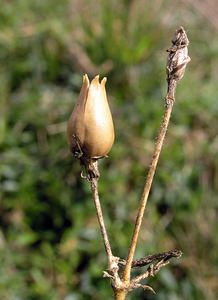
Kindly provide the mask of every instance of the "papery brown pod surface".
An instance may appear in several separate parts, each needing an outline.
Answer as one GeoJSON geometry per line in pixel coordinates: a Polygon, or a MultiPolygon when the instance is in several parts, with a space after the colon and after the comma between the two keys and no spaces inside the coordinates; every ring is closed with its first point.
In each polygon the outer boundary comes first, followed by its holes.
{"type": "Polygon", "coordinates": [[[94,78],[90,83],[87,75],[83,75],[83,82],[79,97],[74,109],[68,122],[67,131],[68,142],[70,145],[72,153],[79,158],[83,156],[89,159],[97,159],[106,156],[109,152],[114,142],[114,127],[111,112],[108,104],[105,87],[106,82],[106,78],[103,78],[101,82],[99,82],[99,75],[94,78]]]}

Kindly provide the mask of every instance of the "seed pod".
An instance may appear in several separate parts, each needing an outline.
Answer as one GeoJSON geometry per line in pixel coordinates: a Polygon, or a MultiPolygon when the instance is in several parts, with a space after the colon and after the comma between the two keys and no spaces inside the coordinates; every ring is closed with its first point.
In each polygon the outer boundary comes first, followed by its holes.
{"type": "Polygon", "coordinates": [[[106,156],[112,147],[114,140],[114,130],[113,121],[107,99],[105,87],[106,79],[104,77],[100,83],[99,80],[99,75],[94,78],[90,84],[88,76],[84,74],[83,79],[83,83],[78,100],[68,122],[67,133],[68,141],[70,145],[72,153],[78,158],[83,157],[87,159],[97,159],[106,156]]]}

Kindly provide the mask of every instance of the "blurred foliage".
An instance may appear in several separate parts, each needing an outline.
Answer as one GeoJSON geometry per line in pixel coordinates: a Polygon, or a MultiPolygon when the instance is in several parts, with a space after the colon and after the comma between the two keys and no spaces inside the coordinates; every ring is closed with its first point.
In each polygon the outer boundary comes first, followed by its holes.
{"type": "Polygon", "coordinates": [[[184,252],[183,258],[164,269],[153,279],[149,281],[158,295],[137,291],[130,294],[129,299],[214,300],[218,298],[218,238],[217,234],[218,150],[218,108],[217,101],[218,59],[218,40],[214,38],[218,30],[210,17],[210,5],[204,15],[189,1],[153,1],[137,0],[133,1],[25,0],[11,1],[1,0],[0,16],[0,193],[0,298],[6,300],[22,299],[59,300],[112,299],[112,292],[109,282],[102,278],[102,272],[106,267],[106,260],[88,184],[80,178],[80,166],[70,155],[65,136],[66,122],[74,106],[81,84],[82,74],[86,72],[91,76],[97,73],[108,78],[107,89],[116,129],[116,141],[109,158],[101,161],[100,166],[101,173],[100,190],[107,225],[115,255],[126,257],[137,206],[163,111],[163,100],[165,92],[165,51],[176,28],[181,24],[187,29],[190,40],[190,55],[192,59],[184,78],[178,87],[176,103],[169,131],[161,157],[145,216],[136,257],[177,248],[184,252]]]}

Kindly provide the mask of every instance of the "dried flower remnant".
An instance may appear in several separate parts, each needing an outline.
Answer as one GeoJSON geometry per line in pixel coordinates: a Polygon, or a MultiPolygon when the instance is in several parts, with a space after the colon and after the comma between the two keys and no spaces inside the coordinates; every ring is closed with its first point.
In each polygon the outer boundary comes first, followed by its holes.
{"type": "Polygon", "coordinates": [[[166,99],[166,104],[169,104],[169,100],[174,101],[175,97],[174,94],[176,86],[176,83],[183,78],[185,72],[186,66],[190,61],[191,60],[188,54],[188,49],[189,41],[186,33],[183,27],[182,26],[178,29],[177,29],[172,40],[172,45],[168,50],[167,48],[167,52],[169,52],[167,60],[167,64],[166,68],[168,87],[168,91],[166,99]]]}
{"type": "Polygon", "coordinates": [[[67,131],[68,142],[74,156],[79,159],[82,165],[84,165],[87,173],[86,177],[89,179],[93,176],[99,176],[95,162],[101,158],[107,156],[114,142],[114,127],[112,117],[108,103],[105,89],[106,79],[104,77],[100,83],[98,74],[90,83],[87,75],[83,75],[83,83],[78,100],[68,122],[67,131]]]}

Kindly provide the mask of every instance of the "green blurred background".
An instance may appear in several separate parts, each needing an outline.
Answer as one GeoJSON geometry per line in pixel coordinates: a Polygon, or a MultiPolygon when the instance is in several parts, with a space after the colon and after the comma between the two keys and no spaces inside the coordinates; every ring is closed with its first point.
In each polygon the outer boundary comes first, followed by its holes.
{"type": "Polygon", "coordinates": [[[70,155],[65,136],[66,122],[75,104],[84,72],[91,77],[97,74],[108,77],[107,90],[116,129],[116,141],[108,159],[100,161],[101,180],[99,184],[105,218],[114,253],[122,258],[126,257],[138,204],[164,107],[164,99],[166,88],[165,71],[166,51],[176,28],[183,25],[187,31],[190,41],[190,55],[192,60],[177,90],[177,100],[147,207],[137,250],[136,257],[177,248],[183,251],[183,257],[161,270],[155,278],[147,282],[157,291],[156,295],[141,290],[131,293],[128,299],[166,300],[218,300],[218,237],[217,233],[218,191],[218,112],[217,93],[218,71],[218,13],[216,1],[133,0],[129,1],[41,0],[2,0],[0,7],[0,220],[0,299],[11,300],[41,299],[46,300],[61,300],[112,299],[112,291],[108,280],[101,277],[107,265],[88,183],[80,178],[80,165],[70,155]]]}

